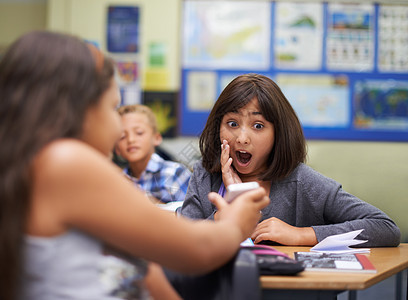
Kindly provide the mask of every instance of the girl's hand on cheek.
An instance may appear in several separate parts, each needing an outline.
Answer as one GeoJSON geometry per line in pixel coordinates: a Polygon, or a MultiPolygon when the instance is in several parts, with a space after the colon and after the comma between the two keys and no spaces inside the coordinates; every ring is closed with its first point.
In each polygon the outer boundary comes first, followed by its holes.
{"type": "Polygon", "coordinates": [[[221,163],[222,177],[225,187],[229,186],[231,184],[237,183],[241,183],[242,181],[232,166],[233,159],[230,156],[230,146],[229,146],[227,141],[223,139],[223,143],[221,145],[221,154],[220,161],[221,163]]]}

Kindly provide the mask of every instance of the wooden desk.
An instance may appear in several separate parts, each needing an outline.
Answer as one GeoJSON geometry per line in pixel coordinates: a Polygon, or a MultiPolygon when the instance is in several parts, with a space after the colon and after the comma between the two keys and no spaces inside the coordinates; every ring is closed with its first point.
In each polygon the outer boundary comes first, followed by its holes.
{"type": "MultiPolygon", "coordinates": [[[[367,255],[377,270],[377,273],[367,273],[362,274],[342,272],[316,272],[304,271],[295,276],[261,276],[260,280],[263,291],[263,299],[336,299],[336,295],[341,292],[347,290],[360,290],[365,289],[402,271],[408,268],[408,243],[402,243],[399,247],[371,248],[371,253],[367,255]],[[295,298],[297,294],[300,298],[295,298]]],[[[309,251],[310,247],[273,246],[278,250],[287,254],[293,258],[294,251],[309,251]]]]}

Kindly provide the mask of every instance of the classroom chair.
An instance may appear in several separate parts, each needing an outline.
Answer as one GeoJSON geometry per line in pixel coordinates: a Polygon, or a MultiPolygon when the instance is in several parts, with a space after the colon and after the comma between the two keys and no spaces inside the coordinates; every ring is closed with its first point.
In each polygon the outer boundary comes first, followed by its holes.
{"type": "Polygon", "coordinates": [[[172,284],[184,300],[248,300],[246,299],[256,300],[261,298],[261,294],[259,278],[259,273],[255,254],[247,249],[240,249],[236,256],[229,262],[220,268],[208,274],[200,276],[190,276],[182,275],[165,269],[165,272],[172,284]]]}

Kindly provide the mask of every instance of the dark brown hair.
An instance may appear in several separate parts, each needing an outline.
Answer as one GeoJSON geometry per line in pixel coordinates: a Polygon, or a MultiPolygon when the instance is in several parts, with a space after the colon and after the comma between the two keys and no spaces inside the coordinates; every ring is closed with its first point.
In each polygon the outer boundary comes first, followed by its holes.
{"type": "Polygon", "coordinates": [[[17,295],[19,279],[23,265],[22,245],[30,201],[33,179],[30,165],[37,152],[52,141],[61,138],[80,138],[83,121],[88,107],[97,104],[102,94],[110,85],[113,74],[113,64],[92,46],[72,36],[44,31],[36,31],[24,35],[11,45],[0,61],[0,138],[1,142],[0,155],[0,299],[5,300],[14,299],[17,295]]]}
{"type": "Polygon", "coordinates": [[[265,173],[260,176],[259,180],[280,180],[287,176],[296,168],[298,164],[306,161],[306,144],[301,125],[294,110],[280,89],[274,81],[265,76],[257,74],[246,74],[237,77],[225,87],[211,111],[204,129],[199,140],[199,144],[204,168],[211,173],[216,173],[221,171],[220,158],[221,150],[220,131],[220,127],[223,116],[227,113],[239,110],[255,98],[257,99],[262,113],[266,120],[270,122],[274,125],[275,133],[275,139],[274,146],[268,158],[268,167],[265,173]]]}

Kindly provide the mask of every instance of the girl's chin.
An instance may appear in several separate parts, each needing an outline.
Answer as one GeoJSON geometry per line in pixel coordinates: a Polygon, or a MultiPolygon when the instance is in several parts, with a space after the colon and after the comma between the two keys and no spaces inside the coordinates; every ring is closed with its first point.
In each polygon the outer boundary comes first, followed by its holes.
{"type": "Polygon", "coordinates": [[[245,172],[245,171],[248,172],[247,170],[250,169],[250,164],[251,162],[250,161],[246,163],[238,162],[237,161],[234,165],[234,168],[237,170],[241,170],[245,172]]]}
{"type": "Polygon", "coordinates": [[[252,174],[254,170],[253,170],[247,166],[239,166],[235,167],[234,165],[234,167],[237,173],[244,175],[248,175],[252,174]]]}
{"type": "Polygon", "coordinates": [[[260,173],[259,170],[255,170],[254,168],[250,167],[243,168],[239,166],[238,167],[238,168],[234,166],[234,168],[237,173],[241,179],[242,181],[245,177],[248,180],[255,180],[255,178],[257,178],[260,173]]]}

